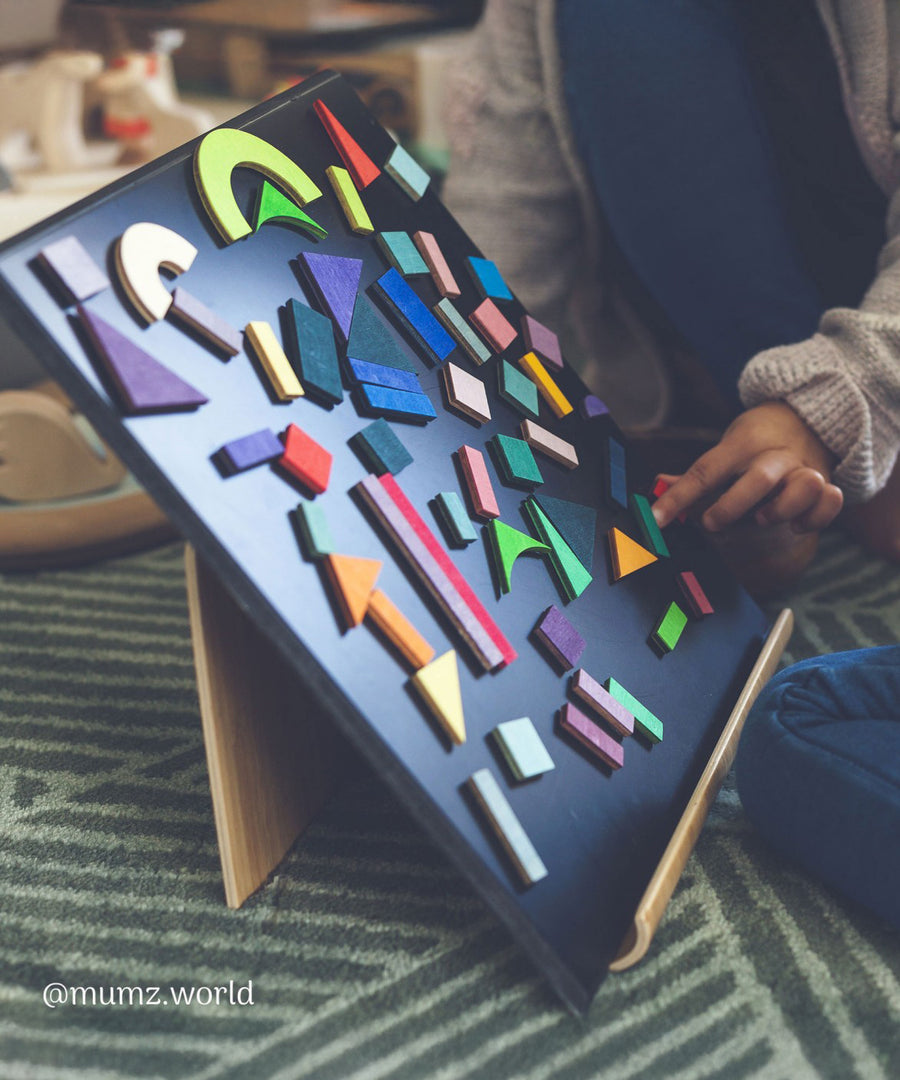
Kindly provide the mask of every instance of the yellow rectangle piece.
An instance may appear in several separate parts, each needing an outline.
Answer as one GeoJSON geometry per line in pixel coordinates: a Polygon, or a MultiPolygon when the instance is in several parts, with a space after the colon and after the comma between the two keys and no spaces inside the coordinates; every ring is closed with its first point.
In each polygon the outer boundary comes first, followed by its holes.
{"type": "Polygon", "coordinates": [[[304,396],[304,390],[270,324],[265,321],[254,321],[247,324],[245,334],[262,366],[274,393],[279,400],[285,401],[304,396]]]}
{"type": "Polygon", "coordinates": [[[371,235],[375,230],[366,209],[348,171],[338,166],[328,166],[325,171],[327,177],[341,206],[352,232],[359,236],[371,235]]]}
{"type": "Polygon", "coordinates": [[[573,407],[534,352],[529,352],[520,358],[519,364],[528,376],[536,385],[539,391],[556,417],[560,418],[567,415],[573,411],[573,407]]]}

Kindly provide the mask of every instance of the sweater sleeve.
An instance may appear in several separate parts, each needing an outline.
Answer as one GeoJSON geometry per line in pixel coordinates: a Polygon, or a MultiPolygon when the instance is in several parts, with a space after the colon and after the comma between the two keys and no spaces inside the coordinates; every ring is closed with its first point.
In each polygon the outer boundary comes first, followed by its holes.
{"type": "Polygon", "coordinates": [[[514,286],[521,301],[539,318],[560,326],[567,297],[586,258],[583,210],[545,87],[547,58],[555,53],[543,40],[553,22],[545,17],[554,6],[537,0],[490,0],[480,23],[471,36],[468,47],[451,69],[445,95],[445,118],[451,150],[450,168],[443,194],[444,201],[479,247],[495,261],[514,286]]]}
{"type": "Polygon", "coordinates": [[[817,333],[805,341],[762,351],[746,365],[739,383],[740,397],[747,408],[772,399],[784,400],[803,418],[840,460],[833,477],[850,503],[867,500],[885,485],[900,449],[900,190],[891,199],[888,218],[888,240],[880,255],[877,275],[858,309],[837,308],[824,312],[817,333]]]}

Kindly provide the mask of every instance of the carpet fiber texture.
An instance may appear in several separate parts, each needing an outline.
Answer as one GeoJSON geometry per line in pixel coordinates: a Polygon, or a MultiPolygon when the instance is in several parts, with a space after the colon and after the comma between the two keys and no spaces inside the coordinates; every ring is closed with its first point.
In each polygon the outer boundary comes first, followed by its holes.
{"type": "MultiPolygon", "coordinates": [[[[196,696],[179,546],[82,569],[0,578],[0,1076],[5,1080],[294,1080],[463,1080],[577,1080],[581,1078],[692,1080],[896,1078],[900,1073],[900,940],[887,927],[814,883],[765,849],[746,822],[732,785],[727,781],[646,960],[627,973],[608,977],[586,1018],[576,1020],[560,1007],[494,917],[362,763],[354,766],[339,793],[292,850],[271,882],[237,912],[225,908],[196,696]],[[50,983],[89,988],[103,998],[46,1006],[41,991],[50,983]],[[146,1001],[109,1003],[109,992],[140,986],[146,1001]],[[191,1005],[173,1000],[178,991],[195,992],[191,1005]]],[[[900,640],[900,575],[835,535],[826,537],[812,571],[788,599],[799,620],[788,658],[900,640]]]]}

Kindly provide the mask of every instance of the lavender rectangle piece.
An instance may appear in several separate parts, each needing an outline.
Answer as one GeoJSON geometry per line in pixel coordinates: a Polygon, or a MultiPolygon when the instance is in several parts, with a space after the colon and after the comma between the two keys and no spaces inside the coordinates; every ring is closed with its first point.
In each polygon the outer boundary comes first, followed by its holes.
{"type": "Polygon", "coordinates": [[[535,629],[535,633],[538,638],[564,670],[574,667],[580,658],[586,646],[585,640],[563,613],[554,605],[545,611],[535,629]]]}
{"type": "Polygon", "coordinates": [[[275,434],[267,428],[224,444],[218,454],[230,473],[241,472],[256,467],[281,456],[284,451],[284,446],[275,434]]]}
{"type": "Polygon", "coordinates": [[[582,668],[575,672],[572,679],[572,690],[580,699],[585,704],[609,723],[612,728],[624,737],[634,733],[634,715],[586,671],[582,668]]]}

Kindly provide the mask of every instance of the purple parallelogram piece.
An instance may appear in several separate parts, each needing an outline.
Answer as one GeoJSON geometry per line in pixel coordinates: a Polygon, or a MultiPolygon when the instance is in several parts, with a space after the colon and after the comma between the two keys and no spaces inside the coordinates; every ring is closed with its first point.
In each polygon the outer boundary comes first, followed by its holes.
{"type": "Polygon", "coordinates": [[[79,306],[78,313],[105,371],[111,379],[126,415],[135,415],[193,410],[206,403],[208,398],[167,368],[98,316],[79,306]]]}
{"type": "Polygon", "coordinates": [[[580,410],[585,419],[590,419],[608,414],[609,410],[605,403],[593,395],[586,395],[581,403],[580,410]]]}
{"type": "Polygon", "coordinates": [[[363,260],[301,251],[300,259],[307,273],[310,284],[326,314],[333,318],[345,342],[349,337],[362,268],[363,260]]]}
{"type": "Polygon", "coordinates": [[[50,271],[59,285],[64,289],[68,303],[79,302],[86,300],[109,286],[109,280],[103,271],[91,257],[75,236],[67,236],[48,245],[39,252],[39,257],[44,266],[50,271]]]}
{"type": "Polygon", "coordinates": [[[534,630],[535,636],[564,671],[574,667],[580,658],[586,646],[585,640],[563,613],[554,604],[544,612],[534,630]]]}
{"type": "Polygon", "coordinates": [[[284,446],[278,437],[268,428],[256,432],[224,444],[218,453],[230,474],[241,472],[263,464],[281,456],[284,452],[284,446]]]}
{"type": "Polygon", "coordinates": [[[533,351],[550,366],[560,370],[564,367],[564,363],[557,335],[551,330],[526,313],[521,320],[521,331],[528,350],[533,351]]]}
{"type": "Polygon", "coordinates": [[[568,703],[560,710],[560,722],[562,729],[570,734],[611,769],[618,769],[624,764],[624,747],[571,704],[568,703]]]}
{"type": "Polygon", "coordinates": [[[614,730],[622,736],[633,735],[635,722],[633,714],[581,667],[573,675],[571,685],[573,691],[580,700],[609,723],[614,730]]]}

